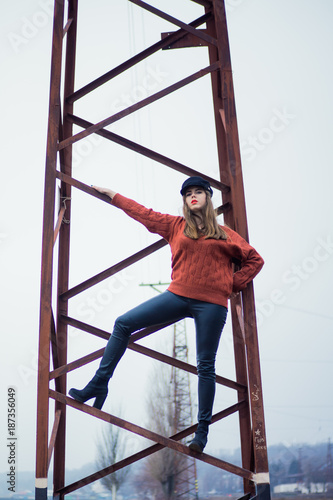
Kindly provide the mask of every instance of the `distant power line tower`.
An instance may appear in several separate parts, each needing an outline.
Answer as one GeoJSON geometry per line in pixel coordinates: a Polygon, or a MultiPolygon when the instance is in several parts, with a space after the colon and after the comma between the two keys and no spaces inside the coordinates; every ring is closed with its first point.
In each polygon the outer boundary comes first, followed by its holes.
{"type": "MultiPolygon", "coordinates": [[[[67,374],[103,356],[104,348],[77,359],[68,361],[68,326],[108,341],[111,333],[70,315],[70,300],[168,244],[163,238],[143,248],[87,278],[72,273],[71,234],[82,229],[87,238],[88,225],[76,224],[79,210],[71,210],[77,199],[74,193],[80,192],[91,209],[97,201],[110,204],[110,198],[99,193],[86,183],[83,172],[73,175],[73,154],[78,143],[94,133],[103,138],[104,144],[149,158],[158,169],[172,169],[186,176],[201,175],[222,195],[222,204],[219,208],[227,225],[249,241],[238,129],[226,13],[224,0],[193,0],[200,12],[199,16],[190,22],[179,19],[141,0],[130,0],[139,12],[147,12],[164,27],[166,22],[175,26],[175,31],[159,34],[155,42],[124,61],[118,61],[118,47],[125,44],[122,35],[128,36],[126,30],[108,30],[109,45],[105,49],[105,64],[109,65],[110,53],[114,52],[117,65],[81,87],[78,83],[89,66],[89,57],[96,57],[98,53],[91,51],[91,29],[81,30],[78,40],[78,0],[54,0],[54,9],[48,127],[45,174],[38,360],[36,466],[36,500],[47,500],[48,470],[53,459],[53,497],[62,500],[69,494],[115,471],[167,447],[182,455],[189,456],[242,478],[244,493],[248,498],[256,496],[263,500],[270,499],[270,485],[254,292],[252,283],[230,301],[234,344],[236,381],[218,375],[215,382],[236,392],[237,403],[222,409],[212,416],[212,424],[234,414],[238,414],[242,461],[241,467],[205,453],[199,454],[180,442],[195,431],[194,425],[172,436],[166,437],[89,405],[80,403],[67,396],[67,374]],[[211,119],[215,122],[216,142],[206,156],[217,151],[219,172],[214,178],[176,159],[166,150],[160,153],[128,138],[131,134],[118,135],[107,128],[113,124],[128,117],[150,105],[166,100],[178,90],[184,92],[179,107],[186,101],[186,88],[202,79],[209,80],[205,91],[211,100],[211,119]],[[65,484],[67,412],[80,412],[105,421],[152,441],[154,445],[71,484],[65,484]],[[172,58],[173,48],[182,49],[188,47],[204,51],[205,63],[193,58],[195,69],[173,83],[110,115],[105,104],[95,103],[93,117],[104,115],[99,122],[86,114],[88,107],[75,104],[88,96],[92,99],[103,88],[109,100],[112,95],[106,84],[150,57],[170,48],[168,57],[172,58]],[[77,42],[88,41],[82,58],[77,58],[77,42]],[[76,79],[76,61],[83,61],[82,72],[76,79]],[[60,188],[60,208],[56,199],[56,188],[60,188]],[[54,401],[55,411],[52,420],[50,409],[54,401]]],[[[160,325],[133,333],[128,347],[141,355],[145,355],[171,366],[179,366],[186,371],[196,374],[196,367],[142,346],[138,341],[164,326],[160,325]]],[[[189,122],[198,115],[198,126],[193,127],[191,145],[199,141],[204,148],[203,124],[196,106],[204,96],[194,88],[193,113],[183,116],[189,122]]],[[[116,8],[121,2],[89,2],[89,14],[95,13],[99,19],[104,16],[103,7],[116,8]]],[[[155,127],[162,138],[166,127],[165,113],[160,111],[155,127]]],[[[178,49],[177,54],[188,62],[188,52],[178,49]]],[[[121,11],[116,10],[112,22],[117,23],[121,11]]],[[[174,133],[174,142],[182,143],[182,136],[174,133]]],[[[167,126],[172,132],[177,123],[170,121],[167,126]]],[[[81,258],[90,261],[82,246],[81,258]]],[[[173,110],[169,100],[164,110],[173,110]]],[[[84,11],[88,2],[80,2],[84,11]]]]}
{"type": "MultiPolygon", "coordinates": [[[[189,372],[187,372],[172,366],[172,378],[174,389],[174,433],[180,432],[193,424],[193,417],[190,378],[189,372]]],[[[185,456],[183,462],[182,470],[178,473],[175,479],[175,494],[176,498],[184,499],[198,499],[198,486],[196,464],[194,458],[185,456]]],[[[182,320],[174,324],[173,349],[173,357],[183,362],[188,363],[188,350],[186,326],[186,320],[182,320]]]]}
{"type": "Polygon", "coordinates": [[[326,483],[333,483],[333,468],[332,449],[332,445],[330,439],[328,439],[327,453],[326,468],[326,483]]]}

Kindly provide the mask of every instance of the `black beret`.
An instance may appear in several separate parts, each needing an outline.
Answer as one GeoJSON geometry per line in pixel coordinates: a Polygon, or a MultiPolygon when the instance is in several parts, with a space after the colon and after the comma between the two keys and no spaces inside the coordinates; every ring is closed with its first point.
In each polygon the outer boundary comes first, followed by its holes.
{"type": "Polygon", "coordinates": [[[195,186],[199,186],[210,192],[211,196],[213,195],[213,191],[209,182],[201,177],[199,176],[192,176],[194,177],[189,177],[182,185],[182,187],[180,192],[183,196],[189,187],[195,186]]]}

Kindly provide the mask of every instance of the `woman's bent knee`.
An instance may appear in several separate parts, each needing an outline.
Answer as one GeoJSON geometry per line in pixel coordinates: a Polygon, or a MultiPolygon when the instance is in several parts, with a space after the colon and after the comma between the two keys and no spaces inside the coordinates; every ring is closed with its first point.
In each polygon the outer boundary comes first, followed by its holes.
{"type": "Polygon", "coordinates": [[[197,368],[198,376],[201,378],[206,379],[215,380],[215,361],[213,360],[201,360],[197,362],[197,368]]]}
{"type": "Polygon", "coordinates": [[[126,314],[123,315],[118,317],[115,321],[114,327],[112,335],[116,337],[117,338],[121,339],[125,338],[128,339],[132,333],[131,324],[126,314]]]}

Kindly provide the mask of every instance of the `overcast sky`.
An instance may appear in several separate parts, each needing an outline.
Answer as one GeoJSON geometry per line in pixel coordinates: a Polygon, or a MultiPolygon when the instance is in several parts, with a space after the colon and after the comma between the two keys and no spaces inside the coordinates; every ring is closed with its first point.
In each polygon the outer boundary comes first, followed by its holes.
{"type": "MultiPolygon", "coordinates": [[[[332,120],[332,22],[333,6],[331,0],[227,0],[228,19],[249,228],[250,242],[265,259],[265,267],[255,280],[268,445],[327,442],[333,435],[333,405],[331,396],[333,329],[331,278],[333,273],[332,120]]],[[[20,470],[34,470],[35,459],[36,395],[36,366],[38,339],[42,216],[52,28],[51,1],[19,0],[6,4],[6,15],[1,15],[2,105],[2,169],[4,180],[1,197],[0,242],[1,264],[1,428],[7,429],[7,387],[17,388],[18,414],[18,461],[20,470]]],[[[218,172],[209,78],[204,78],[109,128],[189,166],[217,178],[218,172]]],[[[76,90],[159,39],[160,33],[175,27],[123,0],[90,2],[82,0],[79,8],[76,90]]],[[[181,214],[180,186],[185,176],[92,135],[75,146],[73,176],[88,184],[105,185],[163,213],[181,214]]],[[[116,209],[74,190],[72,220],[71,287],[158,239],[116,209]]],[[[94,123],[208,65],[206,47],[160,52],[76,104],[73,112],[94,123]]],[[[170,252],[166,247],[150,259],[133,266],[117,277],[106,281],[71,300],[70,315],[111,332],[116,316],[153,295],[154,291],[139,284],[170,280],[170,252]]],[[[124,418],[143,426],[147,423],[146,398],[151,383],[151,362],[132,352],[127,352],[112,381],[105,411],[121,412],[124,418]]],[[[94,461],[101,423],[68,409],[68,469],[94,461]],[[77,452],[84,438],[85,450],[77,452]]],[[[207,453],[239,447],[237,419],[231,418],[213,427],[207,453]]],[[[202,15],[202,8],[188,0],[157,0],[150,2],[186,22],[202,15]]],[[[69,361],[102,347],[104,342],[71,328],[69,336],[69,361]]],[[[218,353],[217,373],[234,378],[230,317],[218,353]]],[[[68,386],[84,386],[98,366],[97,362],[68,375],[68,386]]],[[[146,340],[143,344],[170,352],[173,334],[170,329],[146,340]]],[[[215,407],[216,412],[236,401],[234,392],[218,388],[215,407]]],[[[8,469],[5,441],[0,439],[0,472],[8,469]]],[[[191,361],[195,358],[193,325],[186,322],[191,361]]],[[[135,436],[130,438],[134,450],[141,444],[135,436]]],[[[217,207],[222,201],[217,191],[213,199],[217,207]]],[[[191,379],[194,392],[196,381],[191,379]]]]}

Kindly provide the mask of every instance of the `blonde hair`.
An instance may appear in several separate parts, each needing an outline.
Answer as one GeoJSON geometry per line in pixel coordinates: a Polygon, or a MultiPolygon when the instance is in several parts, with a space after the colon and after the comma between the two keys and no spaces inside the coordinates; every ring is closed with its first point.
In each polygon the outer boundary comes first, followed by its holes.
{"type": "Polygon", "coordinates": [[[205,190],[206,196],[206,204],[202,212],[202,220],[204,227],[199,233],[197,225],[195,219],[195,217],[188,206],[186,202],[186,197],[187,196],[183,195],[183,211],[185,222],[184,235],[192,239],[199,239],[200,235],[203,234],[205,235],[205,239],[210,239],[208,238],[227,240],[227,235],[223,229],[219,225],[216,218],[217,217],[217,213],[213,206],[211,199],[211,195],[209,191],[205,190]]]}

